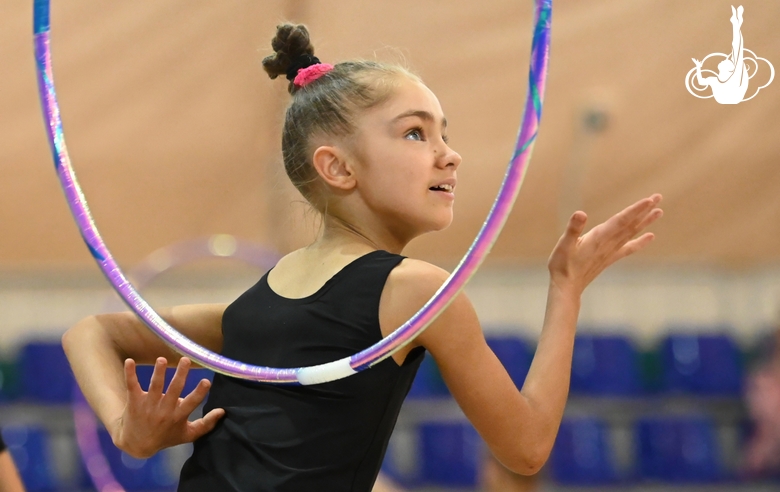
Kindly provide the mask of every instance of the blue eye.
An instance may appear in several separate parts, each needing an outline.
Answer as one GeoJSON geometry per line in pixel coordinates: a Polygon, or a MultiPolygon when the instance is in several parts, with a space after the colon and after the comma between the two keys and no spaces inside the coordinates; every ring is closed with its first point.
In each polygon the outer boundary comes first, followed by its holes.
{"type": "Polygon", "coordinates": [[[405,135],[405,138],[413,140],[422,141],[423,139],[423,135],[421,130],[419,129],[413,129],[405,135]]]}

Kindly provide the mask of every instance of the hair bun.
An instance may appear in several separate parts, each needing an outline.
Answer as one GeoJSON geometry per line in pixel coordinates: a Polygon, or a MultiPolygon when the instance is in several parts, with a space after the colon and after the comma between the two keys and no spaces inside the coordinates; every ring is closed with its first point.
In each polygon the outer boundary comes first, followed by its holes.
{"type": "Polygon", "coordinates": [[[268,74],[271,79],[275,79],[282,74],[286,76],[296,58],[306,55],[313,56],[314,52],[314,48],[311,42],[309,32],[305,25],[301,24],[291,24],[288,23],[277,26],[277,32],[271,43],[273,49],[275,53],[263,59],[262,64],[264,69],[268,74]]]}

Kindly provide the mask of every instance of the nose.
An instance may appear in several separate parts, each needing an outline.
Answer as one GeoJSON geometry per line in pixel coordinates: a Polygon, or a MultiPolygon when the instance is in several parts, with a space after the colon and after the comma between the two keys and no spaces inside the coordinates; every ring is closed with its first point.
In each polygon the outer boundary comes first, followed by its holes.
{"type": "Polygon", "coordinates": [[[456,170],[462,161],[462,157],[445,143],[444,143],[442,148],[443,152],[442,153],[437,161],[438,165],[443,168],[450,167],[456,170]]]}

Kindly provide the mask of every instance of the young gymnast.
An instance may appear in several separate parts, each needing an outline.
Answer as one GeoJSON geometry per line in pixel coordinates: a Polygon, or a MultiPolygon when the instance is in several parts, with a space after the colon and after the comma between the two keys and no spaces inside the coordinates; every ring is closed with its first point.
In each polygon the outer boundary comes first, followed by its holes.
{"type": "MultiPolygon", "coordinates": [[[[485,342],[474,308],[463,293],[412,344],[370,369],[341,380],[309,386],[259,384],[216,374],[212,386],[204,379],[190,395],[179,397],[191,361],[176,354],[130,313],[105,314],[84,318],[65,333],[62,341],[80,387],[119,448],[136,457],[147,457],[166,447],[194,441],[194,453],[182,468],[179,491],[369,491],[374,483],[396,418],[426,349],[433,355],[453,396],[500,462],[515,472],[532,475],[542,466],[551,451],[567,398],[574,337],[582,291],[608,265],[645,247],[654,235],[640,232],[661,216],[658,194],[637,202],[582,236],[587,215],[575,212],[550,257],[548,305],[536,355],[523,388],[519,390],[485,342]],[[141,391],[135,372],[135,364],[155,364],[148,392],[141,391]],[[167,393],[162,391],[165,365],[178,366],[167,393]],[[201,419],[187,419],[212,387],[201,419]]],[[[305,26],[281,25],[272,43],[275,54],[262,61],[270,77],[286,76],[292,96],[283,128],[282,147],[286,172],[303,195],[322,215],[323,229],[313,244],[286,255],[255,285],[230,305],[184,305],[165,310],[160,314],[180,332],[210,350],[251,364],[278,367],[311,366],[349,356],[379,341],[409,319],[445,281],[449,273],[431,264],[400,255],[414,237],[446,228],[452,222],[456,171],[462,159],[447,143],[447,123],[437,98],[417,77],[401,67],[365,61],[342,62],[332,67],[317,61],[305,26]]]]}

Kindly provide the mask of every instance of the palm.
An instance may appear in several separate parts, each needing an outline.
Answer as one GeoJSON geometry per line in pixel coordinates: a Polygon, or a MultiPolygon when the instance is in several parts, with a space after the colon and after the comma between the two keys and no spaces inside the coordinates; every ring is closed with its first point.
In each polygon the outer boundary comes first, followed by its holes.
{"type": "Polygon", "coordinates": [[[208,391],[210,383],[206,380],[201,381],[196,388],[184,398],[180,397],[190,364],[188,359],[182,358],[166,393],[163,392],[164,376],[166,362],[164,358],[159,358],[155,366],[148,392],[142,391],[135,372],[135,363],[129,358],[125,364],[125,371],[128,395],[127,402],[114,439],[117,446],[135,457],[144,458],[152,455],[164,448],[193,441],[213,428],[225,412],[216,408],[200,419],[189,421],[189,416],[204,399],[208,391]]]}
{"type": "Polygon", "coordinates": [[[548,263],[553,281],[569,284],[581,292],[589,284],[606,268],[620,259],[639,251],[652,241],[654,237],[651,233],[646,233],[637,238],[634,237],[660,217],[663,212],[655,206],[661,201],[661,195],[655,195],[639,201],[582,235],[588,217],[582,212],[575,213],[570,220],[568,228],[555,247],[548,263]]]}

